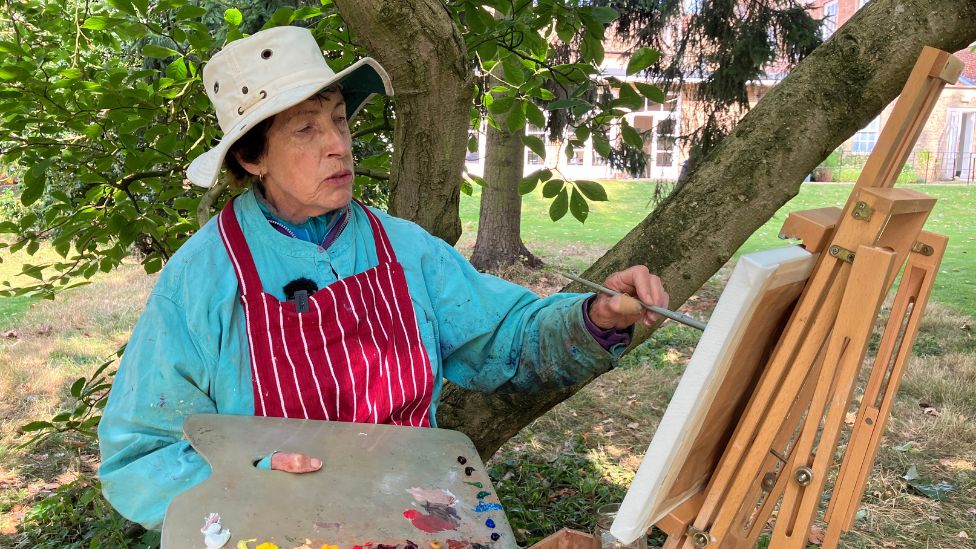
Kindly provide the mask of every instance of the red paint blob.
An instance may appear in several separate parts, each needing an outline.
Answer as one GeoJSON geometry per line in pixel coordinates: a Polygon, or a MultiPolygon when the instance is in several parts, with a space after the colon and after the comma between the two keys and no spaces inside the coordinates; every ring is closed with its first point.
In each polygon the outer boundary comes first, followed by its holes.
{"type": "Polygon", "coordinates": [[[455,525],[450,521],[436,516],[420,514],[417,510],[410,509],[403,512],[403,516],[412,522],[413,526],[427,533],[433,533],[455,529],[455,525]]]}
{"type": "Polygon", "coordinates": [[[466,541],[460,540],[448,539],[448,549],[463,549],[470,544],[466,541]]]}

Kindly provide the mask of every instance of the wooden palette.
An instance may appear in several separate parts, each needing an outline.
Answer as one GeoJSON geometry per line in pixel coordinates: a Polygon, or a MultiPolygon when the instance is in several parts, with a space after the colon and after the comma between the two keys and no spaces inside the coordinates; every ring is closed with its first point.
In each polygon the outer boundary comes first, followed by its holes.
{"type": "Polygon", "coordinates": [[[816,256],[797,246],[745,254],[739,260],[671,400],[611,528],[611,534],[628,543],[645,534],[652,525],[680,505],[703,491],[729,440],[740,416],[762,373],[762,369],[798,298],[815,263],[816,256]]]}
{"type": "Polygon", "coordinates": [[[410,542],[424,549],[439,543],[441,547],[517,548],[514,536],[473,443],[461,433],[440,429],[210,414],[188,416],[183,428],[191,444],[212,465],[212,477],[174,498],[165,517],[162,533],[162,549],[204,548],[204,539],[200,529],[209,513],[219,513],[222,525],[232,536],[224,547],[235,548],[240,541],[254,540],[247,545],[252,549],[262,542],[272,542],[281,549],[297,548],[312,539],[311,547],[336,544],[343,549],[358,546],[410,547],[410,542]],[[323,459],[323,468],[315,473],[297,474],[256,469],[253,462],[276,450],[305,453],[323,459]],[[454,528],[428,532],[446,509],[432,498],[416,495],[440,491],[457,499],[452,505],[454,528]]]}

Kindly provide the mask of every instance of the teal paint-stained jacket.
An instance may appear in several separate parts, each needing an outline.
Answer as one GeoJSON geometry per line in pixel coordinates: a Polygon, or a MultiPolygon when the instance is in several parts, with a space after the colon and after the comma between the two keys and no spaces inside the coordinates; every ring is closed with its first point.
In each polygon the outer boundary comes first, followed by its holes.
{"type": "MultiPolygon", "coordinates": [[[[247,335],[237,280],[213,219],[187,242],[165,266],[134,329],[119,368],[99,428],[102,462],[99,472],[106,497],[122,515],[151,529],[159,529],[170,499],[210,476],[210,467],[183,437],[182,424],[187,414],[210,413],[255,415],[247,335]]],[[[571,385],[590,374],[606,372],[623,350],[621,345],[606,351],[585,327],[581,303],[590,294],[558,294],[542,299],[524,288],[477,271],[449,245],[410,222],[376,211],[403,266],[423,341],[435,375],[477,391],[526,391],[571,385]]],[[[348,225],[328,249],[279,233],[268,223],[253,192],[247,192],[236,200],[236,212],[266,291],[284,301],[283,285],[301,276],[312,280],[320,287],[376,266],[377,258],[368,219],[359,207],[351,207],[348,225]]],[[[436,382],[429,414],[434,426],[441,384],[436,382]]]]}

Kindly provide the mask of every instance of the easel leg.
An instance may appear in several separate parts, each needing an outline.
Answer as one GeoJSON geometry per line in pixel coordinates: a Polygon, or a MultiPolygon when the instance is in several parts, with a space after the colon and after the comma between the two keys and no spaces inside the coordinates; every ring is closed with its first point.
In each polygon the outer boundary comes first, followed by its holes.
{"type": "Polygon", "coordinates": [[[909,257],[870,375],[825,517],[827,525],[823,547],[829,549],[836,547],[842,533],[850,529],[866,485],[912,347],[948,241],[944,236],[923,232],[918,239],[919,244],[909,257]]]}

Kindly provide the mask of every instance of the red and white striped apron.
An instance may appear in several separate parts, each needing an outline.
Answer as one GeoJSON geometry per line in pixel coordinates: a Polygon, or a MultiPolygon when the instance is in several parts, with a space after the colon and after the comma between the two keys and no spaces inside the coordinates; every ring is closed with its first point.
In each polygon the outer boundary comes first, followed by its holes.
{"type": "Polygon", "coordinates": [[[359,203],[371,226],[379,264],[373,269],[339,280],[309,296],[309,311],[298,313],[294,302],[282,302],[264,290],[231,202],[220,212],[218,227],[239,282],[248,335],[256,415],[279,417],[419,426],[429,426],[429,410],[434,382],[429,359],[423,346],[402,266],[398,263],[386,233],[376,215],[359,203]]]}

